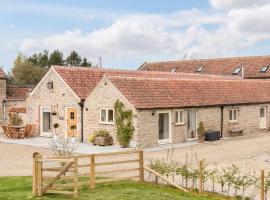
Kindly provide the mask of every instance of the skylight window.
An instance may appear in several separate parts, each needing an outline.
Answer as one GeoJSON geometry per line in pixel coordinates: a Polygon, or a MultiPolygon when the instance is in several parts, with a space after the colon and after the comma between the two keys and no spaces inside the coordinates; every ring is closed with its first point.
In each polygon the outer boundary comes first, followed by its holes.
{"type": "Polygon", "coordinates": [[[261,66],[260,72],[262,73],[266,73],[269,67],[270,66],[263,66],[262,68],[261,66]]]}
{"type": "Polygon", "coordinates": [[[174,68],[170,71],[173,73],[177,72],[176,71],[176,68],[174,68]]]}
{"type": "Polygon", "coordinates": [[[239,74],[241,70],[241,67],[236,67],[233,72],[232,74],[239,74]]]}
{"type": "Polygon", "coordinates": [[[202,65],[198,67],[197,72],[201,72],[203,70],[204,66],[202,65]]]}

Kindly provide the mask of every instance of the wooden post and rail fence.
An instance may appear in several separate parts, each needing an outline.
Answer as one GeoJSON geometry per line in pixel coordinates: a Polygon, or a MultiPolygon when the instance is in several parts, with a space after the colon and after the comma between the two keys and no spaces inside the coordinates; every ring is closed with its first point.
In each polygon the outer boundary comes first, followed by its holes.
{"type": "Polygon", "coordinates": [[[135,150],[133,151],[127,151],[108,153],[81,155],[69,157],[44,157],[38,153],[33,153],[33,175],[32,196],[42,196],[46,193],[52,193],[73,195],[76,199],[78,196],[78,191],[80,187],[87,184],[91,190],[95,189],[97,183],[102,183],[123,180],[139,179],[140,181],[144,181],[144,165],[143,150],[135,150]],[[114,156],[132,155],[131,154],[135,155],[136,158],[132,159],[131,158],[119,159],[119,158],[115,161],[111,161],[114,156]],[[108,168],[113,165],[118,165],[116,169],[108,170],[104,171],[96,171],[97,167],[105,166],[108,168]],[[132,168],[127,168],[121,169],[121,165],[129,164],[131,163],[135,164],[136,166],[132,168]],[[105,157],[110,156],[110,160],[108,161],[97,162],[97,158],[105,157]],[[46,167],[47,163],[57,164],[57,167],[46,167]],[[109,174],[116,174],[121,173],[122,175],[121,177],[117,176],[110,177],[109,174]],[[136,175],[126,175],[122,172],[127,172],[136,173],[136,175]],[[106,174],[106,178],[101,179],[97,179],[97,176],[101,176],[106,174]],[[88,171],[88,173],[83,173],[78,169],[83,169],[84,167],[84,171],[88,171]],[[80,161],[86,161],[87,163],[80,164],[80,161]],[[58,183],[59,179],[63,182],[58,183]],[[50,172],[50,176],[46,174],[50,172]]]}
{"type": "MultiPolygon", "coordinates": [[[[188,192],[188,189],[184,188],[178,184],[157,172],[144,165],[144,156],[142,150],[134,150],[132,151],[123,151],[119,152],[95,154],[81,155],[69,157],[44,157],[38,153],[33,153],[33,170],[32,193],[33,196],[42,196],[46,193],[64,194],[71,195],[75,198],[78,198],[78,191],[80,187],[88,185],[89,189],[93,191],[96,187],[96,184],[115,181],[137,179],[144,182],[144,173],[145,171],[156,176],[156,180],[160,179],[170,185],[183,191],[188,192]],[[98,167],[106,166],[106,168],[117,164],[117,169],[97,171],[98,167]],[[110,156],[110,161],[102,161],[97,162],[97,158],[105,157],[110,156]],[[120,159],[119,158],[115,161],[112,161],[114,156],[122,156],[127,154],[128,158],[120,159]],[[137,166],[133,167],[128,167],[124,166],[125,168],[121,170],[121,165],[133,163],[137,166]],[[59,165],[56,167],[46,167],[46,163],[55,163],[59,165]],[[109,174],[116,174],[120,172],[123,176],[112,176],[109,174]],[[84,168],[87,173],[81,173],[80,169],[84,168]],[[132,175],[127,175],[121,172],[127,172],[132,173],[132,175]],[[88,161],[87,163],[80,164],[81,160],[88,161]],[[103,174],[106,178],[97,179],[97,177],[101,177],[103,174]],[[135,155],[135,159],[130,157],[131,154],[135,155]],[[54,173],[50,176],[45,173],[54,173]],[[63,181],[59,183],[56,181],[63,181]]],[[[198,186],[199,195],[203,193],[203,161],[199,161],[198,186]]],[[[265,177],[264,170],[261,170],[260,183],[260,200],[265,200],[265,177]]]]}

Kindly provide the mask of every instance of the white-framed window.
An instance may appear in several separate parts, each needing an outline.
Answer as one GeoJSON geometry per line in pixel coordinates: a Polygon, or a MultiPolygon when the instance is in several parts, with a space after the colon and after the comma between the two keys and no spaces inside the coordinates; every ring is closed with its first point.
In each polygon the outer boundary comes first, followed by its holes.
{"type": "Polygon", "coordinates": [[[184,124],[184,119],[183,110],[176,110],[175,113],[175,124],[184,124]]]}
{"type": "Polygon", "coordinates": [[[232,121],[237,121],[237,116],[238,118],[237,113],[237,109],[231,109],[229,112],[229,120],[232,121]]]}
{"type": "Polygon", "coordinates": [[[114,122],[114,109],[112,108],[101,108],[100,111],[100,123],[111,124],[115,123],[114,122]]]}

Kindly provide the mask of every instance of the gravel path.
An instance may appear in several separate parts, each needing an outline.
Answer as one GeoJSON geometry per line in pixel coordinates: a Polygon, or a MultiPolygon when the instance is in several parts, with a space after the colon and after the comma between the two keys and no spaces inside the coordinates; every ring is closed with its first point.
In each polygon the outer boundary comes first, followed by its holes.
{"type": "MultiPolygon", "coordinates": [[[[255,137],[247,136],[242,137],[230,138],[214,142],[210,142],[202,144],[198,144],[190,146],[179,148],[174,148],[173,158],[183,163],[185,162],[186,155],[197,154],[199,160],[205,159],[209,164],[215,164],[219,166],[227,166],[233,164],[237,165],[244,170],[245,169],[251,169],[257,171],[264,169],[270,172],[270,134],[260,134],[255,137]]],[[[146,155],[147,158],[152,157],[166,158],[168,150],[162,150],[157,152],[151,152],[146,155]]]]}
{"type": "MultiPolygon", "coordinates": [[[[220,141],[183,147],[174,148],[174,159],[184,162],[186,153],[187,154],[197,153],[199,159],[205,159],[212,164],[215,163],[220,166],[230,165],[233,163],[245,169],[248,164],[248,168],[258,171],[263,168],[268,171],[270,171],[270,134],[261,134],[254,137],[241,137],[222,140],[220,141]]],[[[50,155],[52,154],[50,150],[29,146],[4,143],[0,143],[0,154],[1,158],[0,167],[0,176],[24,176],[31,175],[32,171],[32,154],[35,152],[39,152],[46,156],[50,155]]],[[[158,150],[160,151],[149,152],[145,152],[145,162],[148,163],[150,158],[166,158],[167,150],[158,150]]]]}

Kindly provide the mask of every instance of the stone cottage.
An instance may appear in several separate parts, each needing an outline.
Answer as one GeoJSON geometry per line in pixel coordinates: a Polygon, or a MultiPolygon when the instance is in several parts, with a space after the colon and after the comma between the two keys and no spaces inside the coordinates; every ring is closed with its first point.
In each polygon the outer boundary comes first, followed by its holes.
{"type": "Polygon", "coordinates": [[[19,113],[19,114],[25,122],[26,112],[26,98],[28,94],[33,88],[33,86],[17,85],[15,85],[7,84],[7,77],[3,69],[1,67],[0,69],[0,104],[1,102],[0,109],[0,124],[6,124],[8,119],[8,113],[19,113]]]}
{"type": "Polygon", "coordinates": [[[269,119],[270,91],[268,81],[256,80],[243,80],[233,77],[179,73],[157,72],[145,72],[122,70],[111,70],[75,67],[69,67],[53,66],[46,75],[30,94],[27,100],[27,116],[28,123],[36,123],[40,135],[47,136],[55,131],[66,136],[76,135],[86,142],[93,131],[100,129],[107,129],[115,137],[114,111],[113,107],[116,100],[122,101],[127,109],[132,109],[134,114],[133,121],[135,132],[133,143],[144,147],[151,147],[166,143],[179,143],[197,138],[197,130],[198,122],[203,121],[206,129],[219,131],[222,136],[227,136],[230,131],[236,129],[241,130],[246,134],[255,134],[262,131],[268,131],[270,123],[269,119]],[[54,123],[59,123],[60,127],[56,130],[52,129],[54,123]],[[70,125],[76,125],[76,131],[70,129],[70,125]]]}

